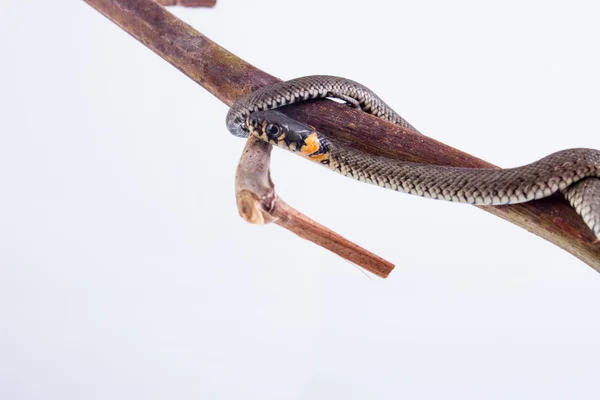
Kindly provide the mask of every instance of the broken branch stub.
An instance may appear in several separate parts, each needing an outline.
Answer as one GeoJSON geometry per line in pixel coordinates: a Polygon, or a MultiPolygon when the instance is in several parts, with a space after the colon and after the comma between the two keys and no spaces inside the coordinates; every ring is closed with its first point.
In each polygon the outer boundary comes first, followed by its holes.
{"type": "Polygon", "coordinates": [[[307,217],[287,204],[277,196],[269,172],[271,145],[250,135],[243,151],[236,173],[236,198],[240,216],[250,223],[261,224],[273,222],[289,230],[299,236],[329,250],[367,270],[372,273],[384,278],[393,270],[394,265],[344,238],[331,230],[307,217]]]}

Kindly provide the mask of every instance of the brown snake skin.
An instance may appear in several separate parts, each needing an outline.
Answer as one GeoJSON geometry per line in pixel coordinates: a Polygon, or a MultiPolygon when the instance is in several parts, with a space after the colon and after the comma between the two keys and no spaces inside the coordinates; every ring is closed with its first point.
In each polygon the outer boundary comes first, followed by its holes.
{"type": "Polygon", "coordinates": [[[398,191],[436,199],[479,205],[496,205],[513,204],[543,198],[560,190],[596,236],[600,240],[600,151],[592,149],[571,149],[559,151],[530,164],[515,168],[500,169],[492,168],[463,168],[414,163],[364,153],[326,137],[309,126],[272,110],[284,105],[316,98],[333,97],[341,99],[353,106],[389,121],[410,129],[415,129],[369,89],[348,79],[328,76],[309,76],[262,88],[238,100],[231,108],[227,117],[227,127],[233,135],[244,137],[253,134],[265,141],[300,154],[346,176],[398,191]]]}

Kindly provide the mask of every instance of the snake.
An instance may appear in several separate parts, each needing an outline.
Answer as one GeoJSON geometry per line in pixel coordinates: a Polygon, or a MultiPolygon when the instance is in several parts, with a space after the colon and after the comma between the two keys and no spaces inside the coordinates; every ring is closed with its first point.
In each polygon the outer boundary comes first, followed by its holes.
{"type": "Polygon", "coordinates": [[[350,106],[411,130],[417,130],[405,120],[370,89],[349,79],[334,76],[316,75],[302,77],[263,87],[237,99],[227,113],[226,124],[229,132],[238,137],[254,136],[273,145],[290,151],[348,177],[386,188],[423,197],[475,205],[497,206],[521,203],[543,198],[559,192],[563,195],[595,235],[596,241],[600,241],[600,150],[585,148],[576,148],[558,151],[529,164],[513,168],[472,168],[437,165],[399,160],[391,157],[369,154],[318,131],[309,124],[293,119],[276,109],[286,105],[323,98],[339,99],[350,106]]]}

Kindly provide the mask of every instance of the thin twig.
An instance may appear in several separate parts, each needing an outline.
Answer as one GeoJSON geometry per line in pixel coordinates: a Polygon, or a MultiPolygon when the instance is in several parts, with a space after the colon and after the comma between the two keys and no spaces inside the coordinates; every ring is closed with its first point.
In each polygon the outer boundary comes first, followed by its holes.
{"type": "MultiPolygon", "coordinates": [[[[216,44],[150,0],[84,0],[228,105],[232,104],[237,98],[261,87],[278,82],[276,78],[254,67],[216,44]]],[[[283,111],[295,118],[309,123],[327,134],[341,138],[350,138],[359,147],[378,154],[384,154],[407,160],[436,164],[469,167],[491,167],[488,163],[416,132],[408,131],[367,114],[327,100],[289,106],[283,111]]],[[[575,212],[561,196],[553,196],[545,199],[516,205],[481,208],[517,225],[559,246],[582,260],[600,272],[600,243],[594,243],[595,237],[575,212]]]]}

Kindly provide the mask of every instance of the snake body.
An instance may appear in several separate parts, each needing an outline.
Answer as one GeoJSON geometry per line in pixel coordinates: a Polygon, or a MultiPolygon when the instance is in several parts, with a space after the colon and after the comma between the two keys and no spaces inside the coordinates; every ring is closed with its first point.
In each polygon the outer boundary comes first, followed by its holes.
{"type": "Polygon", "coordinates": [[[571,149],[559,151],[530,164],[515,168],[500,169],[492,168],[463,168],[408,162],[381,156],[367,154],[324,135],[308,125],[290,118],[274,109],[285,105],[317,98],[333,97],[343,100],[352,106],[409,129],[415,129],[367,87],[347,79],[329,76],[308,76],[280,83],[257,90],[238,100],[231,108],[227,116],[227,126],[232,134],[242,137],[252,134],[270,143],[297,153],[344,175],[366,182],[398,191],[435,199],[479,205],[499,205],[520,203],[546,197],[560,190],[596,236],[600,240],[600,151],[592,149],[571,149]]]}

